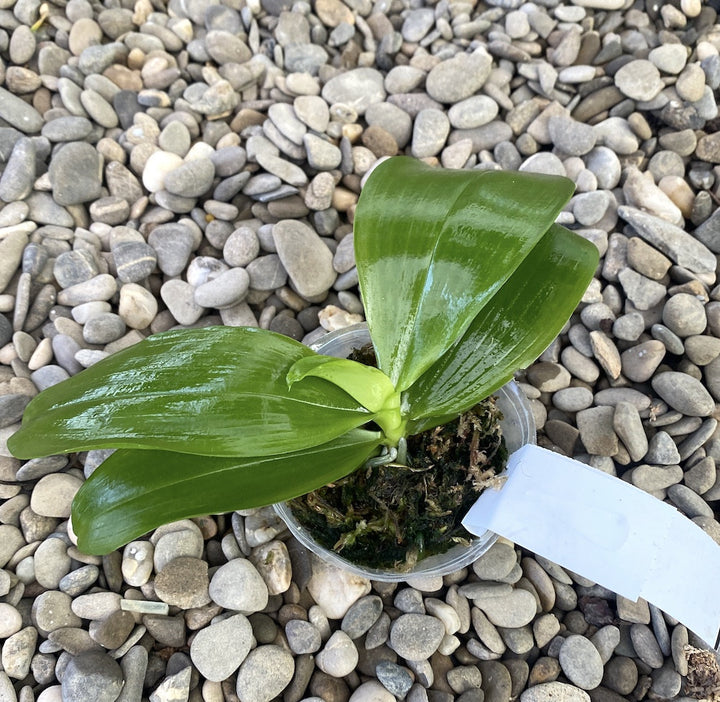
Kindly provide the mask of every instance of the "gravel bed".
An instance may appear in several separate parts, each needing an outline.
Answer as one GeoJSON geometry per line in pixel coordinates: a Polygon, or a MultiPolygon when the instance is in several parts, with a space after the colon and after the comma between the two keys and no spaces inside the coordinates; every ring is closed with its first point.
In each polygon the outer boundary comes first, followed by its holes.
{"type": "Polygon", "coordinates": [[[720,34],[715,1],[549,0],[438,0],[295,0],[106,0],[0,0],[0,701],[5,702],[185,702],[393,702],[520,702],[682,699],[720,694],[717,660],[686,628],[644,601],[633,603],[502,539],[473,566],[446,577],[377,584],[333,569],[303,551],[268,508],[178,522],[101,559],[80,553],[67,532],[72,495],[105,455],[100,451],[19,462],[5,448],[33,394],[152,334],[180,326],[247,325],[267,328],[306,342],[363,318],[352,248],[352,220],[362,177],[380,157],[403,153],[451,168],[502,168],[568,175],[578,191],[558,220],[598,246],[602,263],[576,314],[544,355],[518,378],[532,405],[542,444],[626,480],[675,506],[720,543],[717,402],[720,398],[720,287],[715,284],[720,248],[718,90],[720,83],[720,34]]]}

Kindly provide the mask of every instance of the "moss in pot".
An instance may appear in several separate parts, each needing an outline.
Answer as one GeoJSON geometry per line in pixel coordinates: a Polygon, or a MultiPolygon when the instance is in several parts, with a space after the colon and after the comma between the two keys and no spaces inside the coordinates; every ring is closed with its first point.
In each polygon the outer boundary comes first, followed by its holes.
{"type": "Polygon", "coordinates": [[[182,518],[269,505],[291,499],[336,482],[385,455],[402,464],[407,438],[449,423],[503,386],[516,370],[533,361],[555,337],[579,301],[596,268],[599,254],[593,245],[553,221],[574,191],[570,180],[537,174],[437,169],[403,156],[381,162],[366,180],[354,217],[354,245],[360,288],[378,367],[320,354],[287,337],[256,328],[213,327],[175,330],[151,337],[42,392],[28,405],[22,426],[7,442],[13,454],[21,458],[101,448],[119,448],[88,478],[73,501],[72,524],[82,551],[104,554],[164,523],[182,518]]]}
{"type": "MultiPolygon", "coordinates": [[[[369,470],[357,470],[332,484],[274,507],[296,538],[317,555],[341,568],[372,580],[401,581],[410,576],[444,575],[456,571],[477,559],[496,541],[497,535],[488,531],[478,537],[468,533],[460,523],[470,506],[488,484],[501,484],[504,478],[498,474],[503,470],[508,453],[535,441],[535,426],[529,402],[518,386],[512,380],[478,405],[486,408],[488,435],[473,426],[469,442],[456,436],[460,418],[408,440],[408,464],[414,455],[420,457],[422,476],[400,464],[378,465],[369,470]],[[451,441],[442,441],[440,454],[451,448],[465,452],[467,459],[446,467],[441,456],[415,450],[412,444],[422,441],[438,444],[438,434],[450,435],[451,441]],[[357,493],[365,510],[374,512],[374,516],[361,515],[357,509],[345,510],[343,505],[357,493]],[[469,469],[485,464],[488,469],[476,485],[469,469]],[[366,486],[376,493],[390,492],[389,499],[369,497],[366,486]],[[407,509],[406,490],[414,494],[413,509],[407,509]],[[384,527],[388,511],[393,511],[390,528],[384,527]],[[418,505],[428,501],[429,492],[430,509],[417,509],[418,505]],[[328,503],[336,513],[327,521],[328,503]],[[437,506],[447,500],[450,509],[437,506]],[[345,545],[350,538],[354,541],[349,547],[345,545]],[[443,484],[449,489],[444,495],[443,484]]],[[[367,325],[362,323],[327,334],[312,346],[322,354],[374,363],[374,353],[367,354],[371,341],[367,325]]],[[[463,434],[470,427],[465,419],[463,434]]]]}

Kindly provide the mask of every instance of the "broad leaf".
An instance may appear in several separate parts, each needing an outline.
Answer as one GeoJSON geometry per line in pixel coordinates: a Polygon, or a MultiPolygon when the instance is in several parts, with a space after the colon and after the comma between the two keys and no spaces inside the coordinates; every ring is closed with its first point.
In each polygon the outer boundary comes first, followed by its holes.
{"type": "Polygon", "coordinates": [[[528,365],[546,348],[559,332],[576,307],[592,278],[598,262],[598,253],[596,247],[578,235],[558,225],[553,225],[507,281],[475,318],[461,339],[406,391],[404,398],[410,419],[409,428],[413,434],[436,425],[440,416],[446,422],[448,415],[457,415],[489,395],[510,379],[515,371],[528,365]]]}
{"type": "Polygon", "coordinates": [[[302,358],[291,367],[288,376],[288,384],[291,385],[305,378],[315,376],[331,382],[344,390],[374,414],[374,420],[383,430],[390,440],[396,442],[400,437],[402,422],[400,411],[400,395],[395,389],[389,378],[379,369],[348,359],[317,355],[302,358]]]}
{"type": "Polygon", "coordinates": [[[151,450],[118,450],[97,468],[77,493],[73,502],[72,519],[80,550],[89,554],[105,554],[161,525],[178,519],[262,506],[301,495],[343,477],[362,464],[377,448],[380,442],[380,433],[354,430],[327,443],[297,452],[253,458],[210,457],[151,450]]]}
{"type": "Polygon", "coordinates": [[[367,180],[356,208],[354,243],[361,291],[380,369],[386,373],[399,391],[406,389],[452,345],[540,239],[573,192],[573,183],[566,178],[526,173],[435,169],[407,157],[396,157],[379,164],[367,180]]]}
{"type": "Polygon", "coordinates": [[[288,390],[286,379],[288,370],[298,359],[318,354],[290,338],[264,330],[232,327],[172,331],[151,337],[100,362],[64,382],[46,390],[30,402],[21,428],[7,443],[14,456],[25,458],[103,447],[150,448],[214,456],[254,456],[284,453],[323,443],[373,419],[373,415],[339,387],[318,378],[310,378],[288,390]]]}

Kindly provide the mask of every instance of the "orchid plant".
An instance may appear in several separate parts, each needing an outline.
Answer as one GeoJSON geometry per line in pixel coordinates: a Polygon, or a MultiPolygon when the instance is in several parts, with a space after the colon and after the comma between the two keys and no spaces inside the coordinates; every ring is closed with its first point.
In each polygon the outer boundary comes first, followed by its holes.
{"type": "Polygon", "coordinates": [[[590,242],[553,222],[573,193],[573,183],[566,178],[519,172],[438,169],[406,157],[395,157],[378,164],[366,181],[354,215],[354,246],[361,293],[378,367],[321,355],[289,337],[258,328],[218,327],[173,330],[150,337],[43,391],[28,405],[21,428],[8,440],[9,449],[19,459],[101,448],[118,449],[93,472],[74,498],[71,521],[81,549],[89,554],[104,554],[164,523],[183,518],[268,505],[301,495],[346,476],[384,449],[402,449],[404,438],[450,421],[507,382],[516,370],[531,363],[559,332],[579,302],[597,266],[598,252],[590,242]]]}

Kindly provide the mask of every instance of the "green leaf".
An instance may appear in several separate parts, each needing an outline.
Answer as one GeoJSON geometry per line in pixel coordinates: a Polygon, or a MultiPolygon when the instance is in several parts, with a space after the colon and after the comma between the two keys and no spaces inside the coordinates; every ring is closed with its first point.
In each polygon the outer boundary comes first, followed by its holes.
{"type": "Polygon", "coordinates": [[[73,501],[72,522],[80,550],[88,554],[105,554],[165,523],[184,518],[263,506],[301,495],[343,477],[362,464],[380,445],[380,433],[354,430],[327,443],[301,451],[253,458],[210,457],[151,450],[120,450],[111,455],[80,488],[73,501]]]}
{"type": "Polygon", "coordinates": [[[435,425],[438,416],[459,414],[496,390],[511,378],[515,370],[525,367],[535,360],[557,335],[576,307],[592,278],[598,262],[598,250],[590,242],[558,225],[552,225],[547,233],[477,316],[458,343],[413,384],[404,395],[404,402],[409,406],[410,430],[415,433],[435,425]]]}
{"type": "Polygon", "coordinates": [[[379,164],[368,178],[356,207],[354,243],[360,284],[368,322],[378,358],[378,364],[400,392],[408,387],[448,350],[551,225],[573,191],[573,183],[566,178],[526,173],[434,169],[419,161],[405,157],[396,157],[379,164]]]}
{"type": "Polygon", "coordinates": [[[203,329],[173,331],[151,337],[100,362],[73,377],[40,393],[27,407],[22,428],[7,441],[12,454],[25,458],[104,447],[152,448],[186,453],[219,456],[242,456],[279,454],[323,443],[373,419],[373,415],[340,388],[319,378],[311,378],[289,390],[286,380],[288,370],[298,359],[318,354],[294,340],[265,330],[234,327],[212,327],[203,329]]]}
{"type": "Polygon", "coordinates": [[[400,409],[400,396],[387,376],[377,368],[364,365],[353,360],[326,356],[308,356],[297,361],[290,369],[288,376],[288,384],[292,385],[297,382],[311,376],[322,378],[343,389],[370,411],[374,413],[374,421],[381,427],[392,443],[397,441],[401,436],[402,420],[400,409]]]}

